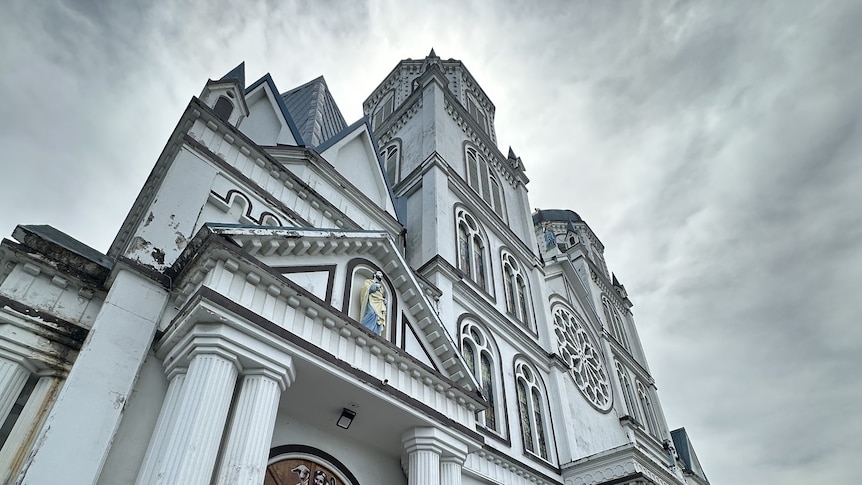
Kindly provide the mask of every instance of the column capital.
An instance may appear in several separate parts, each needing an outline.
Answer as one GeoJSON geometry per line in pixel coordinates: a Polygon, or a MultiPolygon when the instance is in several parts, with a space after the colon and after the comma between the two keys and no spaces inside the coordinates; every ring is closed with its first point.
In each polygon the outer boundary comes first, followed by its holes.
{"type": "Polygon", "coordinates": [[[214,322],[196,321],[183,321],[169,329],[157,346],[157,355],[163,358],[166,374],[170,375],[189,365],[190,361],[197,355],[206,354],[218,355],[232,362],[241,374],[264,374],[276,381],[283,392],[295,380],[295,371],[292,358],[281,345],[273,342],[274,337],[265,338],[252,330],[246,322],[222,319],[214,322]]]}
{"type": "Polygon", "coordinates": [[[465,461],[468,450],[467,444],[436,427],[416,427],[406,431],[402,435],[402,443],[405,451],[408,455],[415,451],[432,451],[440,456],[441,462],[455,462],[461,464],[465,461]]]}

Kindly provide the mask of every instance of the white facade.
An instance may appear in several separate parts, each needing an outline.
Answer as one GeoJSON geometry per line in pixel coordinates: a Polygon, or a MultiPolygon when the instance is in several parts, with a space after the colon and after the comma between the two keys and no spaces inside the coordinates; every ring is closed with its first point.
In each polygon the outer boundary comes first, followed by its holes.
{"type": "Polygon", "coordinates": [[[560,209],[530,213],[523,162],[510,150],[506,156],[496,146],[494,106],[460,61],[439,59],[432,51],[426,59],[401,61],[364,103],[365,119],[346,124],[321,78],[280,95],[269,75],[246,87],[242,65],[218,81],[210,81],[187,108],[108,252],[104,255],[47,226],[20,226],[0,248],[0,482],[96,484],[482,484],[708,484],[684,429],[668,430],[623,286],[607,271],[601,242],[576,213],[560,209]],[[360,288],[381,271],[386,324],[379,336],[359,323],[365,308],[360,288]]]}

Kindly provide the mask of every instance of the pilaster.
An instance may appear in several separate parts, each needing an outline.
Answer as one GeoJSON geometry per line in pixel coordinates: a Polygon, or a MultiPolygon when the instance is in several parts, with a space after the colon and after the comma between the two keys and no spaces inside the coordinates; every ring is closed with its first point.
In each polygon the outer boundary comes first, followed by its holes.
{"type": "Polygon", "coordinates": [[[91,485],[97,481],[143,361],[150,348],[157,324],[167,300],[167,291],[159,284],[125,267],[118,267],[111,288],[87,338],[75,361],[28,459],[22,484],[38,484],[60,482],[70,485],[91,485]]]}

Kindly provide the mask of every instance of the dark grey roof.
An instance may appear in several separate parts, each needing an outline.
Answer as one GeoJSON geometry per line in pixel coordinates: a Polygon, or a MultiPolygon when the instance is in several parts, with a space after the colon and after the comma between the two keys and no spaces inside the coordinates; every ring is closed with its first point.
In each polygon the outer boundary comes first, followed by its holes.
{"type": "Polygon", "coordinates": [[[681,428],[671,431],[671,436],[677,453],[684,464],[686,472],[695,474],[706,480],[708,480],[699,461],[685,429],[686,428],[681,428]]]}
{"type": "Polygon", "coordinates": [[[582,222],[581,217],[576,213],[574,211],[561,209],[552,209],[544,210],[538,209],[532,216],[534,226],[544,221],[555,222],[563,222],[567,223],[578,222],[582,222]]]}
{"type": "Polygon", "coordinates": [[[329,91],[323,76],[321,76],[309,82],[286,92],[281,95],[290,114],[296,123],[303,140],[308,146],[317,147],[346,128],[346,123],[329,91]]]}
{"type": "Polygon", "coordinates": [[[243,91],[245,88],[245,76],[244,61],[243,61],[233,69],[221,78],[220,81],[232,80],[236,80],[243,91]]]}

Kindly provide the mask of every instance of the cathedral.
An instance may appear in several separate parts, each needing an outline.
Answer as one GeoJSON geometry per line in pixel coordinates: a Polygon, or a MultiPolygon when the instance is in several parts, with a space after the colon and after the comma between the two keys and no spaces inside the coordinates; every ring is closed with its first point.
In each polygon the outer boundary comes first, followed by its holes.
{"type": "Polygon", "coordinates": [[[461,61],[439,58],[433,50],[425,58],[401,60],[363,102],[363,118],[347,123],[322,77],[283,92],[269,74],[247,84],[243,63],[217,80],[209,80],[187,106],[107,252],[102,253],[50,226],[19,225],[0,248],[0,484],[54,484],[472,485],[477,484],[610,485],[709,484],[685,428],[669,430],[638,334],[627,290],[607,268],[602,240],[576,212],[566,209],[529,209],[527,164],[510,148],[501,152],[495,132],[495,106],[461,61]]]}

